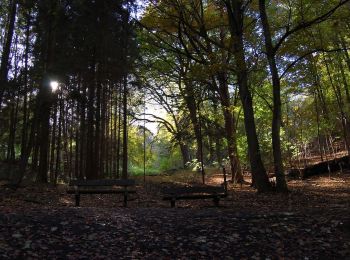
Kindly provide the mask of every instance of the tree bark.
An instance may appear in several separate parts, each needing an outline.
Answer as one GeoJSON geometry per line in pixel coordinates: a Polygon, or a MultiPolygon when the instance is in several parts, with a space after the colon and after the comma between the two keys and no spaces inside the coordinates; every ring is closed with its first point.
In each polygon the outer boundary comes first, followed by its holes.
{"type": "MultiPolygon", "coordinates": [[[[87,114],[87,127],[86,150],[86,167],[85,165],[86,173],[86,178],[89,179],[97,179],[96,164],[96,160],[94,152],[95,150],[95,145],[94,147],[95,140],[94,117],[95,109],[94,105],[95,93],[95,85],[93,80],[87,80],[88,84],[88,91],[87,114]]],[[[90,73],[94,73],[94,69],[93,71],[90,73]]]]}
{"type": "Polygon", "coordinates": [[[349,134],[348,118],[343,108],[344,107],[342,95],[338,85],[334,83],[330,70],[330,66],[325,56],[325,54],[323,54],[323,59],[324,63],[326,66],[326,70],[330,83],[335,95],[338,106],[339,111],[341,120],[340,119],[342,126],[343,130],[343,134],[346,147],[348,154],[349,156],[350,154],[350,142],[349,138],[350,132],[349,134]]]}
{"type": "Polygon", "coordinates": [[[226,133],[227,144],[228,154],[230,162],[230,166],[232,175],[232,181],[234,182],[243,183],[243,176],[241,170],[240,162],[238,156],[236,136],[236,121],[233,110],[231,112],[231,104],[227,81],[227,77],[224,73],[218,74],[219,88],[219,93],[224,117],[224,121],[226,133]]]}
{"type": "Polygon", "coordinates": [[[124,76],[123,85],[123,152],[122,171],[122,178],[127,180],[128,176],[128,128],[127,123],[128,125],[127,116],[128,111],[127,102],[128,91],[127,88],[127,78],[128,77],[124,76]]]}
{"type": "Polygon", "coordinates": [[[281,148],[280,127],[281,129],[281,88],[279,75],[278,70],[276,64],[276,60],[274,47],[272,43],[270,28],[266,12],[266,8],[265,4],[266,0],[259,0],[259,4],[260,16],[262,24],[264,37],[265,41],[265,47],[271,75],[272,79],[273,93],[273,108],[272,131],[272,141],[274,164],[274,168],[276,179],[276,190],[280,192],[284,192],[288,191],[287,184],[285,179],[283,162],[281,148]]]}
{"type": "MultiPolygon", "coordinates": [[[[55,151],[57,152],[55,145],[56,143],[56,137],[57,119],[57,101],[55,105],[54,103],[53,114],[53,122],[51,134],[51,146],[50,159],[49,168],[50,176],[50,180],[53,184],[55,178],[54,175],[54,167],[55,155],[55,151]]],[[[57,161],[56,162],[57,164],[57,161]]]]}
{"type": "Polygon", "coordinates": [[[1,59],[0,70],[0,111],[2,106],[2,102],[8,79],[6,78],[8,77],[9,65],[10,52],[12,43],[12,40],[14,32],[14,28],[17,10],[17,0],[12,0],[10,6],[9,23],[7,32],[6,37],[5,45],[4,45],[1,59]]]}
{"type": "Polygon", "coordinates": [[[246,63],[243,40],[243,19],[244,13],[242,0],[225,0],[224,2],[226,6],[231,36],[234,40],[233,46],[233,50],[236,68],[237,83],[238,83],[240,94],[240,98],[242,103],[244,115],[244,121],[248,144],[248,150],[251,169],[256,188],[257,188],[258,192],[266,192],[271,191],[271,186],[264,166],[261,157],[255,122],[252,98],[248,82],[248,71],[246,63]]]}
{"type": "Polygon", "coordinates": [[[42,0],[42,3],[45,9],[40,10],[41,22],[40,20],[39,26],[41,26],[43,42],[42,48],[41,50],[44,61],[42,81],[38,96],[39,108],[39,120],[40,124],[39,129],[39,134],[37,140],[39,144],[40,153],[39,158],[39,169],[37,179],[38,182],[45,183],[49,182],[47,174],[48,172],[49,138],[50,118],[53,96],[50,85],[54,62],[55,55],[56,41],[57,3],[47,3],[46,1],[42,0]]]}
{"type": "Polygon", "coordinates": [[[23,110],[23,118],[22,122],[21,141],[21,161],[24,159],[28,136],[28,101],[28,70],[29,48],[30,26],[30,13],[29,11],[27,15],[26,13],[26,33],[25,44],[24,65],[24,89],[23,110]]]}
{"type": "Polygon", "coordinates": [[[119,89],[118,106],[118,123],[117,140],[117,144],[116,151],[117,149],[116,156],[116,177],[119,178],[120,176],[120,157],[121,135],[122,119],[121,121],[122,113],[122,104],[121,106],[122,100],[122,94],[121,85],[119,89]]]}

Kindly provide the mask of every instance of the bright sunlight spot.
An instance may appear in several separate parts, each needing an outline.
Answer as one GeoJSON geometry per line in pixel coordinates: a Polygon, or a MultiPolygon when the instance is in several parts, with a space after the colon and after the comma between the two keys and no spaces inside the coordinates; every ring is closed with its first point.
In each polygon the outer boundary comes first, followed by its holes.
{"type": "Polygon", "coordinates": [[[56,92],[58,88],[59,83],[56,81],[52,81],[51,80],[50,85],[52,92],[56,92]]]}

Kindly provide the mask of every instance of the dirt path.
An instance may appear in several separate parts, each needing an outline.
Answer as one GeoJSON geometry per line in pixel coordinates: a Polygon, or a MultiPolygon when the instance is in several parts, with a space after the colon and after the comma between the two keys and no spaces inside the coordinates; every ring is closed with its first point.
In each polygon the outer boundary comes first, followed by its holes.
{"type": "MultiPolygon", "coordinates": [[[[114,195],[90,195],[82,196],[80,208],[74,208],[74,196],[66,194],[65,187],[31,186],[14,191],[1,189],[0,204],[0,259],[28,258],[39,259],[200,259],[246,258],[251,259],[350,259],[350,173],[339,175],[314,177],[306,181],[289,181],[290,194],[258,194],[248,185],[241,187],[229,186],[229,197],[221,202],[219,208],[212,207],[212,200],[184,201],[177,203],[177,208],[169,209],[169,203],[161,200],[160,188],[171,183],[190,186],[192,182],[186,174],[182,180],[181,176],[165,176],[148,179],[147,185],[139,184],[137,188],[138,194],[131,199],[128,208],[122,208],[122,198],[114,195]]],[[[210,179],[212,184],[219,185],[220,181],[213,175],[210,179]]]]}
{"type": "Polygon", "coordinates": [[[350,243],[347,217],[349,212],[340,212],[336,215],[301,214],[285,213],[262,214],[238,213],[230,209],[211,208],[199,209],[176,209],[154,208],[125,209],[121,208],[113,209],[89,208],[59,208],[55,209],[39,209],[26,212],[17,211],[8,212],[4,209],[0,209],[0,258],[11,258],[88,259],[137,259],[144,258],[151,259],[188,258],[192,259],[225,258],[274,259],[280,258],[291,259],[346,259],[350,254],[350,243]]]}

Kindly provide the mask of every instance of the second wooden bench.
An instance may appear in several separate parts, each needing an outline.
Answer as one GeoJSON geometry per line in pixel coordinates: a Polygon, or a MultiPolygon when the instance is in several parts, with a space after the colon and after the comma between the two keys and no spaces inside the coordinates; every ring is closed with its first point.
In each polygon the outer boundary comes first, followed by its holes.
{"type": "Polygon", "coordinates": [[[218,206],[221,198],[227,198],[227,190],[226,171],[223,167],[223,178],[224,180],[223,185],[217,186],[204,185],[188,187],[174,187],[164,188],[163,191],[164,197],[163,195],[163,200],[167,200],[171,202],[171,207],[175,207],[176,200],[183,200],[206,199],[213,199],[215,206],[218,206]]]}
{"type": "Polygon", "coordinates": [[[227,197],[227,192],[225,188],[223,187],[203,186],[199,186],[201,187],[190,187],[166,188],[162,190],[165,195],[162,200],[169,200],[171,204],[171,207],[175,207],[175,204],[177,200],[182,200],[205,199],[213,199],[214,205],[218,207],[220,199],[223,198],[227,197]]]}

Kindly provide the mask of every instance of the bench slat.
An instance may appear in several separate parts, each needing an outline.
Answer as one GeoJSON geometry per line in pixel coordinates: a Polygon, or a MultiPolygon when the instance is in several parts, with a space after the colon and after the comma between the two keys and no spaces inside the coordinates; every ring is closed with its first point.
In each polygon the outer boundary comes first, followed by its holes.
{"type": "Polygon", "coordinates": [[[124,194],[123,204],[125,208],[127,205],[127,200],[128,194],[132,193],[136,193],[136,190],[131,189],[127,187],[135,187],[135,180],[128,179],[124,180],[118,179],[105,179],[103,180],[71,180],[69,184],[70,188],[67,191],[68,194],[75,194],[76,207],[80,205],[80,195],[83,194],[124,194]]]}
{"type": "Polygon", "coordinates": [[[135,180],[129,179],[122,180],[120,179],[106,179],[102,180],[71,180],[69,184],[69,186],[134,186],[135,184],[135,180]]]}
{"type": "Polygon", "coordinates": [[[227,197],[227,194],[214,194],[200,195],[196,195],[192,194],[194,195],[185,195],[169,196],[165,196],[164,195],[163,200],[173,200],[173,199],[177,200],[181,200],[202,199],[219,198],[223,198],[227,197]]]}
{"type": "Polygon", "coordinates": [[[204,186],[200,186],[196,187],[180,187],[164,188],[163,191],[164,194],[170,195],[193,194],[197,194],[199,193],[206,194],[225,193],[225,191],[224,187],[204,186]]]}
{"type": "Polygon", "coordinates": [[[109,189],[101,190],[89,189],[85,189],[73,190],[71,189],[66,191],[68,192],[66,193],[70,194],[74,194],[78,192],[78,193],[83,194],[122,194],[126,192],[129,193],[136,193],[136,190],[130,190],[126,189],[120,190],[122,189],[117,190],[109,189]]]}

